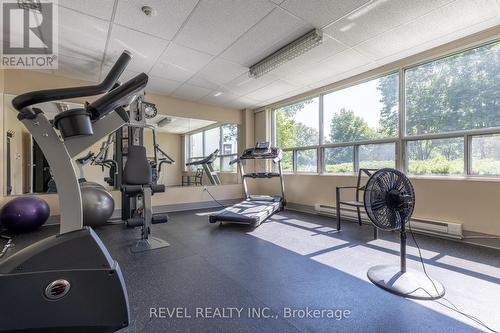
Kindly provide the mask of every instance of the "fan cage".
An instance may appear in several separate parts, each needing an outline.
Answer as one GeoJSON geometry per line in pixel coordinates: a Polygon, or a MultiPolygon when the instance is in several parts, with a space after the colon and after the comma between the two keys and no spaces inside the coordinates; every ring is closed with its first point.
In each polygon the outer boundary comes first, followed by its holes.
{"type": "Polygon", "coordinates": [[[364,202],[366,213],[373,224],[377,227],[383,230],[397,230],[402,228],[411,217],[414,209],[415,201],[415,195],[413,187],[407,176],[397,170],[389,168],[385,168],[377,171],[370,177],[366,184],[364,194],[364,202]],[[390,200],[391,196],[399,201],[399,205],[394,205],[394,200],[390,200]]]}

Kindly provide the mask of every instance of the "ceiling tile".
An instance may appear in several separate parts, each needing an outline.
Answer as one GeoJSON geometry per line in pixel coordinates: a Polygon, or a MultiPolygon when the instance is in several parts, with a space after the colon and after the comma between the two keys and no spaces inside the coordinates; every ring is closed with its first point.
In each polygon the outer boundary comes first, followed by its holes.
{"type": "Polygon", "coordinates": [[[332,56],[319,63],[319,65],[326,64],[330,66],[335,69],[339,70],[339,72],[344,72],[360,66],[367,64],[372,61],[367,57],[353,49],[349,49],[342,52],[332,56]]]}
{"type": "Polygon", "coordinates": [[[296,90],[299,87],[283,80],[278,80],[272,84],[265,87],[259,89],[242,97],[248,98],[259,101],[265,101],[277,96],[296,90]]]}
{"type": "Polygon", "coordinates": [[[352,69],[371,62],[371,60],[365,56],[354,50],[350,49],[335,54],[320,62],[313,63],[288,71],[287,73],[281,72],[279,76],[291,82],[300,86],[306,85],[310,85],[352,69]]]}
{"type": "Polygon", "coordinates": [[[172,93],[175,89],[179,87],[182,83],[177,81],[160,78],[152,76],[150,76],[148,82],[148,84],[146,88],[146,92],[151,93],[155,93],[164,95],[168,95],[172,93]]]}
{"type": "Polygon", "coordinates": [[[168,43],[167,41],[145,34],[126,28],[114,24],[112,31],[106,55],[106,63],[113,63],[124,50],[128,50],[134,55],[128,67],[130,70],[142,72],[148,72],[152,67],[155,62],[165,49],[168,43]]]}
{"type": "Polygon", "coordinates": [[[242,66],[232,62],[220,58],[216,58],[211,62],[202,70],[198,74],[208,80],[215,83],[222,84],[226,83],[234,79],[244,73],[248,71],[248,68],[242,66]]]}
{"type": "Polygon", "coordinates": [[[184,84],[183,84],[172,93],[172,96],[185,100],[196,101],[208,94],[211,90],[206,88],[184,84]]]}
{"type": "Polygon", "coordinates": [[[318,28],[322,28],[332,22],[337,20],[370,1],[371,0],[352,0],[348,1],[344,0],[314,0],[310,1],[298,0],[287,0],[280,5],[283,9],[284,8],[318,28]]]}
{"type": "Polygon", "coordinates": [[[276,8],[260,22],[254,26],[225,51],[221,55],[222,57],[245,66],[250,66],[304,34],[314,27],[308,24],[280,8],[276,8]]]}
{"type": "Polygon", "coordinates": [[[59,8],[58,29],[58,34],[59,54],[73,57],[86,59],[91,58],[102,61],[108,33],[109,26],[109,22],[61,7],[59,8]]]}
{"type": "MultiPolygon", "coordinates": [[[[115,0],[84,0],[86,1],[78,0],[63,0],[58,2],[59,7],[65,7],[71,9],[109,21],[111,18],[113,10],[115,0]]],[[[59,15],[59,20],[61,17],[59,15]]]]}
{"type": "Polygon", "coordinates": [[[338,72],[331,72],[332,75],[322,80],[309,85],[313,89],[319,88],[342,80],[366,72],[379,66],[379,64],[373,62],[368,64],[362,65],[352,69],[340,73],[338,72]]]}
{"type": "Polygon", "coordinates": [[[260,102],[243,97],[240,97],[236,99],[225,103],[222,105],[228,108],[238,109],[253,108],[258,106],[260,102]]]}
{"type": "Polygon", "coordinates": [[[325,32],[340,41],[348,45],[353,46],[374,36],[378,35],[399,25],[407,23],[414,19],[424,15],[454,0],[422,0],[418,1],[410,0],[389,1],[385,0],[375,0],[329,26],[325,28],[325,32]]]}
{"type": "Polygon", "coordinates": [[[177,66],[188,71],[197,72],[210,62],[213,58],[213,56],[208,54],[185,47],[178,45],[174,43],[170,43],[166,50],[159,59],[158,62],[166,64],[172,64],[177,66]]]}
{"type": "Polygon", "coordinates": [[[268,104],[283,100],[289,98],[293,97],[306,92],[310,90],[311,89],[307,86],[302,86],[304,87],[297,88],[288,92],[286,92],[283,94],[274,96],[274,97],[266,101],[266,104],[268,104]]]}
{"type": "MultiPolygon", "coordinates": [[[[493,0],[457,0],[409,23],[396,28],[371,39],[356,46],[356,49],[363,53],[370,55],[376,59],[392,56],[400,52],[406,51],[425,43],[448,35],[447,42],[460,37],[460,31],[468,27],[483,23],[493,18],[493,25],[497,20],[498,16],[496,4],[493,0]]],[[[477,31],[487,28],[484,24],[477,27],[477,31]]]]}
{"type": "Polygon", "coordinates": [[[182,45],[208,53],[215,55],[219,54],[232,43],[241,35],[260,20],[274,8],[273,4],[266,0],[238,1],[216,0],[202,0],[196,8],[177,36],[174,41],[182,45]]]}
{"type": "MultiPolygon", "coordinates": [[[[125,69],[119,78],[119,80],[122,84],[123,83],[131,79],[140,74],[140,72],[132,71],[125,69]]],[[[107,74],[108,74],[112,67],[108,65],[103,65],[102,68],[100,77],[100,81],[102,81],[107,74]]]]}
{"type": "Polygon", "coordinates": [[[265,75],[259,78],[252,78],[248,76],[248,73],[244,73],[235,79],[224,85],[226,89],[230,91],[239,96],[245,95],[265,86],[271,84],[279,79],[271,74],[265,75]]]}
{"type": "Polygon", "coordinates": [[[100,74],[101,62],[91,58],[84,59],[67,56],[59,54],[58,59],[58,69],[54,70],[54,74],[72,78],[76,78],[82,80],[97,82],[99,79],[100,74]]]}
{"type": "Polygon", "coordinates": [[[211,92],[199,100],[200,102],[215,105],[222,105],[238,98],[238,96],[227,91],[223,90],[217,90],[211,92]],[[215,97],[216,93],[223,93],[215,97]]]}
{"type": "Polygon", "coordinates": [[[118,1],[114,22],[121,25],[126,26],[145,33],[151,34],[164,39],[171,40],[177,32],[185,20],[196,5],[197,0],[149,0],[145,2],[141,0],[129,0],[125,1],[118,1]],[[156,12],[156,16],[146,16],[141,9],[144,5],[151,6],[156,12]]]}
{"type": "Polygon", "coordinates": [[[288,62],[282,66],[273,71],[272,74],[279,77],[286,77],[292,74],[296,74],[304,70],[304,67],[313,65],[326,59],[347,49],[345,46],[326,35],[323,35],[323,42],[318,46],[310,50],[304,54],[288,62]]]}
{"type": "Polygon", "coordinates": [[[200,76],[196,75],[185,82],[188,84],[201,87],[207,88],[213,90],[217,89],[220,85],[220,84],[215,83],[204,78],[200,76]]]}
{"type": "Polygon", "coordinates": [[[179,81],[183,82],[187,80],[192,76],[193,76],[194,72],[188,71],[182,68],[175,65],[157,62],[153,67],[149,74],[163,78],[171,80],[179,81]]]}

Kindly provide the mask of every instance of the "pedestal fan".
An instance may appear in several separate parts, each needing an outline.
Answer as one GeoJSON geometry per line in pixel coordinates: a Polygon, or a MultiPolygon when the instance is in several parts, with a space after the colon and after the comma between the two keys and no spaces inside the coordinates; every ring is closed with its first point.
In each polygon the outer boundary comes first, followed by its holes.
{"type": "Polygon", "coordinates": [[[406,268],[406,224],[410,219],[414,209],[415,201],[415,195],[413,187],[408,178],[400,171],[388,168],[384,168],[377,171],[370,177],[366,185],[364,195],[364,203],[367,214],[372,223],[381,230],[399,230],[401,242],[400,247],[400,266],[379,265],[370,268],[367,274],[372,283],[388,291],[401,296],[418,299],[436,299],[442,297],[445,292],[443,285],[423,272],[406,268]]]}

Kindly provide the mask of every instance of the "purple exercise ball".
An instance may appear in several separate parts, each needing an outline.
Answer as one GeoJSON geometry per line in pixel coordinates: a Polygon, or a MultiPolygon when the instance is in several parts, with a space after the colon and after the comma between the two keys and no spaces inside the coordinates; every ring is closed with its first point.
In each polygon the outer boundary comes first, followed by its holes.
{"type": "Polygon", "coordinates": [[[50,208],[46,201],[35,197],[17,197],[5,204],[0,211],[0,223],[11,232],[18,233],[24,233],[33,231],[37,229],[46,222],[50,214],[50,208]]]}

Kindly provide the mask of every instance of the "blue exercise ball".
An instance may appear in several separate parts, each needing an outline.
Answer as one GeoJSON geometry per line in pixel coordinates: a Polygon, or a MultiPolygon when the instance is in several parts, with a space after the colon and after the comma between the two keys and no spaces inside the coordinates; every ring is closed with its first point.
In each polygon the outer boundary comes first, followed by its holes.
{"type": "Polygon", "coordinates": [[[35,197],[23,197],[25,196],[15,198],[4,205],[0,212],[0,223],[11,232],[18,233],[24,233],[33,231],[37,229],[46,222],[50,214],[50,208],[46,201],[35,197]]]}

